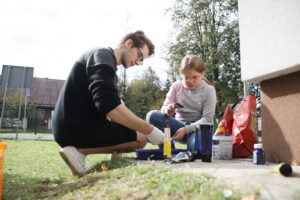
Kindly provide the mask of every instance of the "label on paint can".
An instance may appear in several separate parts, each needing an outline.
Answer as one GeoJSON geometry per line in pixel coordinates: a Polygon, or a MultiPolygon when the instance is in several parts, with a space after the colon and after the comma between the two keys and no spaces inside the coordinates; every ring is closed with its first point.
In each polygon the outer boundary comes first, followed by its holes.
{"type": "Polygon", "coordinates": [[[233,136],[218,135],[214,135],[213,138],[213,142],[212,151],[213,155],[212,155],[214,160],[227,160],[232,159],[232,144],[233,136]]]}

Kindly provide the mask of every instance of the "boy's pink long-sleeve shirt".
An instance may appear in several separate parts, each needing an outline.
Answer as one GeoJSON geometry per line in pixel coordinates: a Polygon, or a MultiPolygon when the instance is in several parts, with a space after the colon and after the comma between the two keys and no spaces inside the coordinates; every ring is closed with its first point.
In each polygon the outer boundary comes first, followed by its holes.
{"type": "Polygon", "coordinates": [[[166,113],[166,105],[171,104],[178,102],[185,107],[176,110],[175,119],[182,121],[189,122],[193,122],[190,124],[185,126],[187,133],[190,133],[196,130],[196,126],[197,126],[203,123],[212,123],[215,112],[216,102],[216,95],[215,88],[211,85],[208,84],[203,80],[198,88],[191,90],[184,87],[181,81],[177,81],[173,83],[168,92],[165,100],[161,109],[161,112],[166,113]]]}

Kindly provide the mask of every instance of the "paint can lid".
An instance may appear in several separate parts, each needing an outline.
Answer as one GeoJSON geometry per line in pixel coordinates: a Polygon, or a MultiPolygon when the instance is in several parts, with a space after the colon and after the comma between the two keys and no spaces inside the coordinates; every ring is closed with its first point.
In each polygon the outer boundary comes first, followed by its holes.
{"type": "Polygon", "coordinates": [[[255,144],[254,145],[254,149],[262,149],[263,148],[263,144],[261,143],[257,143],[255,144]]]}

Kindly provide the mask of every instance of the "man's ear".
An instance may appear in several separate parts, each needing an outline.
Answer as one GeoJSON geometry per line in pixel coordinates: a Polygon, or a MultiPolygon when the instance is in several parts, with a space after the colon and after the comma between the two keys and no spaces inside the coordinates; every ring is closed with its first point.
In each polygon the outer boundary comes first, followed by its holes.
{"type": "Polygon", "coordinates": [[[126,48],[132,48],[133,46],[133,41],[130,39],[126,40],[126,42],[124,44],[126,48]]]}

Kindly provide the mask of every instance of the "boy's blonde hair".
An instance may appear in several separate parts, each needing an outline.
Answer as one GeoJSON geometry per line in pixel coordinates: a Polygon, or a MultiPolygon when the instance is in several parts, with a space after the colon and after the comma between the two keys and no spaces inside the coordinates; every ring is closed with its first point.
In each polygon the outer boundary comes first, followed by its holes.
{"type": "Polygon", "coordinates": [[[193,69],[198,72],[201,73],[204,71],[205,71],[205,65],[203,61],[200,57],[193,55],[187,55],[182,59],[180,67],[180,73],[184,73],[182,72],[186,69],[193,69]]]}
{"type": "MultiPolygon", "coordinates": [[[[182,59],[180,67],[180,73],[184,73],[182,72],[187,69],[192,69],[200,73],[204,72],[205,70],[205,64],[201,58],[195,55],[187,55],[182,59]]],[[[203,77],[203,80],[207,83],[211,85],[213,85],[213,83],[209,81],[206,77],[203,77]]]]}

